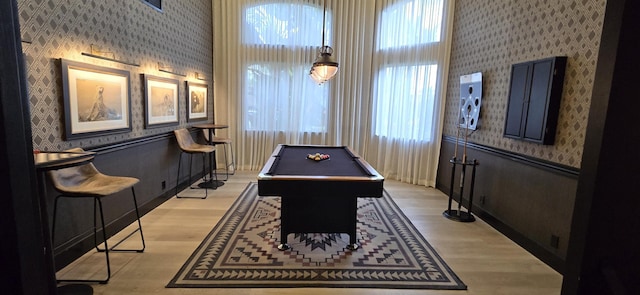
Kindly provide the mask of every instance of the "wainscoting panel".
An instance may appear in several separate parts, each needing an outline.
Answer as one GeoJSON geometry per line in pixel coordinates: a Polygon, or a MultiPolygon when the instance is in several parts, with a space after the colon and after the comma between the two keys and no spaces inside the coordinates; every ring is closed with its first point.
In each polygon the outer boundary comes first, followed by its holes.
{"type": "MultiPolygon", "coordinates": [[[[579,173],[577,169],[543,161],[501,150],[475,144],[468,144],[466,151],[468,160],[479,160],[476,174],[472,213],[484,220],[532,253],[559,272],[563,271],[567,252],[567,248],[579,173]]],[[[451,186],[451,160],[454,154],[456,142],[455,138],[444,137],[442,146],[436,186],[447,194],[451,186]]],[[[465,209],[468,203],[470,174],[470,168],[465,179],[463,202],[465,209]]],[[[453,183],[455,200],[459,200],[460,184],[460,173],[458,168],[453,183]]],[[[462,142],[459,142],[457,157],[462,158],[462,142]]]]}

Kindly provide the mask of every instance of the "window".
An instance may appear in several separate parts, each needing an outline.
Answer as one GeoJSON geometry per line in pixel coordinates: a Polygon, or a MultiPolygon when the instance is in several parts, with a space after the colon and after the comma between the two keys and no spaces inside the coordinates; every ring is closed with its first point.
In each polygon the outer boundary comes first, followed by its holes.
{"type": "MultiPolygon", "coordinates": [[[[244,65],[243,106],[243,117],[245,129],[252,131],[286,131],[309,132],[325,132],[327,128],[328,87],[324,85],[320,86],[316,84],[309,78],[308,73],[318,48],[321,44],[323,12],[323,8],[309,5],[281,3],[272,3],[248,7],[244,11],[244,18],[242,30],[242,46],[247,60],[244,65]]],[[[330,18],[327,12],[327,31],[330,31],[330,18]]]]}
{"type": "Polygon", "coordinates": [[[436,42],[440,41],[443,6],[442,1],[420,0],[412,0],[408,1],[403,1],[388,8],[383,11],[382,16],[381,35],[379,49],[387,49],[436,42]],[[398,34],[398,32],[412,32],[408,33],[398,34]]]}
{"type": "Polygon", "coordinates": [[[390,66],[383,69],[379,72],[378,96],[384,98],[379,100],[377,106],[376,127],[375,134],[379,136],[416,140],[428,140],[432,138],[431,128],[425,128],[421,125],[432,120],[433,112],[437,65],[418,65],[414,66],[390,66]]]}
{"type": "Polygon", "coordinates": [[[245,130],[256,131],[291,131],[314,132],[325,132],[327,124],[328,88],[324,86],[317,86],[305,73],[309,67],[305,65],[293,68],[285,64],[271,63],[249,64],[246,74],[246,82],[244,100],[244,122],[245,130]]]}
{"type": "Polygon", "coordinates": [[[379,61],[376,79],[374,134],[381,137],[410,140],[425,141],[431,141],[434,135],[431,127],[434,114],[437,82],[439,73],[439,61],[436,55],[441,37],[443,14],[443,0],[406,0],[397,2],[383,10],[378,26],[378,36],[376,50],[377,57],[379,61]],[[401,34],[396,32],[407,32],[401,34]]]}

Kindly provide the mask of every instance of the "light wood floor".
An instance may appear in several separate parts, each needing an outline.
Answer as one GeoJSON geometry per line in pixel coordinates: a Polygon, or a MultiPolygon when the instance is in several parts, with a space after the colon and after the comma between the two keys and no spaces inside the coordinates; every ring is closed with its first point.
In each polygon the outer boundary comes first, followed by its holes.
{"type": "MultiPolygon", "coordinates": [[[[210,192],[207,199],[180,199],[172,198],[143,217],[142,224],[147,247],[144,253],[111,253],[112,277],[108,284],[93,284],[94,294],[151,294],[155,295],[170,294],[304,294],[308,295],[323,294],[470,294],[478,295],[523,294],[539,295],[560,293],[562,276],[481,220],[471,223],[460,223],[443,218],[442,213],[447,206],[447,195],[435,189],[386,180],[384,186],[398,205],[445,261],[468,287],[467,291],[450,291],[367,289],[298,288],[276,289],[206,289],[164,288],[251,180],[256,181],[257,172],[239,171],[222,187],[210,192]]],[[[105,270],[98,267],[104,264],[103,254],[92,251],[58,273],[58,278],[73,275],[101,277],[105,270]]],[[[205,194],[201,189],[187,190],[183,194],[194,195],[205,194]]],[[[133,236],[121,248],[139,241],[138,236],[133,236]]]]}

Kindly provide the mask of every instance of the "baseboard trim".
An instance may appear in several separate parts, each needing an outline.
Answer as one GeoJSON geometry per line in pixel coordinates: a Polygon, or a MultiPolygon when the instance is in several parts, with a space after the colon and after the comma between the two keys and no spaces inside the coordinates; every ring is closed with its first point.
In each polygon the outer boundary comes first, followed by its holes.
{"type": "MultiPolygon", "coordinates": [[[[474,205],[471,212],[474,216],[481,219],[495,229],[542,261],[561,274],[564,274],[566,261],[560,257],[548,251],[509,226],[505,224],[481,208],[474,205]]],[[[443,192],[449,191],[449,187],[441,185],[437,185],[436,188],[443,192]]],[[[453,199],[457,202],[460,198],[459,194],[454,194],[453,199]]],[[[466,198],[462,198],[462,204],[468,204],[469,200],[466,198]]],[[[468,210],[467,206],[461,206],[467,210],[468,210]]]]}
{"type": "Polygon", "coordinates": [[[527,238],[512,228],[503,223],[490,214],[481,209],[474,206],[472,213],[482,220],[519,245],[559,273],[564,275],[566,261],[552,253],[548,251],[531,240],[527,238]]]}

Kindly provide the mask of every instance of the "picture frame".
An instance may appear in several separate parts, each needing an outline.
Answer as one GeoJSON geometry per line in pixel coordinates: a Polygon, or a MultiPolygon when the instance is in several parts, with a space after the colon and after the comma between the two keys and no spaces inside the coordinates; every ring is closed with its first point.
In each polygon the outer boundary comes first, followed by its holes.
{"type": "Polygon", "coordinates": [[[65,140],[128,132],[132,131],[131,118],[130,91],[130,72],[126,70],[109,68],[65,59],[61,59],[61,67],[63,90],[63,100],[65,120],[65,140]]]}
{"type": "Polygon", "coordinates": [[[142,0],[142,2],[144,2],[146,4],[159,12],[163,12],[162,5],[162,0],[142,0]]]}
{"type": "Polygon", "coordinates": [[[187,96],[186,94],[187,102],[187,121],[190,122],[195,121],[208,120],[208,86],[207,84],[188,81],[186,82],[187,96]]]}
{"type": "Polygon", "coordinates": [[[145,115],[145,128],[154,128],[175,125],[179,124],[179,81],[175,79],[153,76],[154,75],[143,74],[144,78],[145,115]]]}

